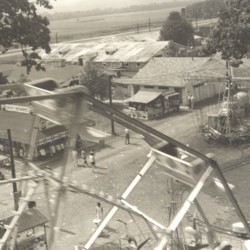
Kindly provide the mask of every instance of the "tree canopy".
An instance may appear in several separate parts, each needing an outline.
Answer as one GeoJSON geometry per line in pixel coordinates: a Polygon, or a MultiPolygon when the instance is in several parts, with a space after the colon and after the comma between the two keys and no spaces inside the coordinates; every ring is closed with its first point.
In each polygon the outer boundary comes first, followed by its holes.
{"type": "Polygon", "coordinates": [[[250,30],[250,0],[227,0],[225,3],[226,8],[220,11],[220,12],[217,26],[211,31],[209,38],[207,47],[211,53],[221,52],[222,59],[230,61],[232,66],[237,66],[241,63],[240,59],[242,59],[249,52],[250,30]]]}
{"type": "Polygon", "coordinates": [[[27,67],[27,72],[30,71],[32,66],[36,66],[37,70],[42,69],[40,65],[36,63],[39,55],[35,51],[39,48],[43,48],[48,54],[51,49],[49,45],[50,37],[50,31],[48,27],[49,23],[48,19],[37,14],[37,6],[43,7],[49,9],[53,7],[50,4],[50,0],[36,0],[32,2],[28,0],[0,0],[0,44],[2,47],[4,52],[8,49],[17,45],[19,45],[21,49],[25,59],[23,64],[27,67]],[[32,53],[28,53],[28,49],[32,49],[32,53]]]}
{"type": "Polygon", "coordinates": [[[87,64],[84,69],[85,72],[80,76],[80,84],[81,84],[85,86],[89,89],[90,93],[92,96],[100,98],[101,100],[107,98],[108,96],[108,78],[100,71],[95,70],[88,65],[90,64],[87,64]]]}
{"type": "Polygon", "coordinates": [[[225,5],[224,0],[208,0],[204,1],[191,4],[186,7],[186,13],[187,17],[196,19],[197,18],[203,19],[214,18],[218,17],[219,11],[225,7],[225,5]]]}
{"type": "Polygon", "coordinates": [[[160,31],[160,38],[158,38],[162,41],[167,40],[172,40],[177,43],[184,45],[189,45],[190,41],[193,40],[194,28],[193,30],[192,24],[188,22],[186,18],[182,16],[179,12],[175,11],[170,13],[168,17],[164,23],[160,31]]]}

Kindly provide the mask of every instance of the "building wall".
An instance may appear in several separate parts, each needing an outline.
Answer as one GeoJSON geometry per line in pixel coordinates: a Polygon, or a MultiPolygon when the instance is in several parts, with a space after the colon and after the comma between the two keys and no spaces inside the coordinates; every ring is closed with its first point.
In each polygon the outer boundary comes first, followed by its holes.
{"type": "MultiPolygon", "coordinates": [[[[194,85],[189,93],[193,95],[194,95],[196,102],[199,102],[213,97],[219,94],[223,94],[225,89],[225,83],[221,82],[211,82],[207,83],[202,83],[194,85]]],[[[186,104],[187,102],[187,96],[185,102],[186,104]]],[[[187,95],[188,97],[188,94],[187,95]]]]}
{"type": "Polygon", "coordinates": [[[213,97],[221,93],[221,95],[224,91],[224,83],[215,82],[213,83],[206,83],[198,84],[195,86],[191,86],[187,84],[184,85],[184,87],[171,87],[163,86],[165,87],[155,86],[141,86],[131,85],[129,90],[129,87],[128,90],[130,92],[130,96],[132,96],[137,93],[139,89],[142,90],[149,90],[149,89],[153,90],[174,91],[179,93],[180,97],[181,105],[183,105],[187,106],[188,104],[188,95],[192,94],[195,98],[196,102],[199,102],[213,97]]]}
{"type": "Polygon", "coordinates": [[[126,71],[129,72],[137,72],[144,67],[147,63],[148,62],[125,62],[127,63],[123,63],[123,69],[124,67],[126,73],[126,71]]]}
{"type": "Polygon", "coordinates": [[[96,70],[98,70],[102,71],[106,69],[113,69],[122,68],[122,70],[120,76],[132,77],[133,76],[148,63],[146,62],[142,62],[138,63],[134,62],[126,62],[128,63],[120,62],[99,62],[91,61],[90,63],[90,67],[96,70]]]}

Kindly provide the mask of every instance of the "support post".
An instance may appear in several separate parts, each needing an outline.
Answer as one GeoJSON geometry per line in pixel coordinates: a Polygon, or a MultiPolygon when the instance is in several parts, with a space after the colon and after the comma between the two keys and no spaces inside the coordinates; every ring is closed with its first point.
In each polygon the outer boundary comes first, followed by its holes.
{"type": "MultiPolygon", "coordinates": [[[[112,109],[113,104],[112,99],[112,84],[111,80],[112,76],[108,75],[107,78],[108,76],[108,86],[109,100],[110,106],[112,109]]],[[[114,122],[114,121],[111,117],[111,131],[112,135],[115,135],[114,122]]],[[[111,116],[112,118],[112,113],[111,116]]]]}
{"type": "MultiPolygon", "coordinates": [[[[9,149],[11,165],[11,174],[13,179],[17,178],[16,177],[15,166],[13,152],[12,142],[11,135],[11,131],[12,130],[8,129],[7,130],[9,145],[9,149]]],[[[15,211],[19,210],[18,209],[18,199],[19,199],[18,197],[17,186],[16,182],[13,182],[12,184],[13,188],[14,204],[15,211]]]]}

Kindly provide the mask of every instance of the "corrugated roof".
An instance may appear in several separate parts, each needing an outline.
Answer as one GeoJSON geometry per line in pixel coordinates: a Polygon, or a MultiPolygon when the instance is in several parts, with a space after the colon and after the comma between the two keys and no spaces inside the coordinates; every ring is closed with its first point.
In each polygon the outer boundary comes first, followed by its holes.
{"type": "Polygon", "coordinates": [[[97,57],[92,61],[99,62],[146,62],[150,60],[154,56],[161,52],[165,47],[169,45],[169,41],[153,41],[139,42],[123,41],[121,42],[115,42],[97,43],[71,44],[61,43],[53,48],[50,54],[46,54],[44,53],[40,54],[42,58],[47,60],[55,58],[59,58],[64,59],[67,61],[78,61],[78,56],[83,56],[90,53],[98,53],[97,57]],[[112,54],[108,54],[105,52],[111,48],[109,47],[116,49],[116,52],[112,54]]]}
{"type": "Polygon", "coordinates": [[[135,85],[156,86],[179,87],[184,87],[184,79],[188,72],[194,71],[198,67],[202,65],[209,60],[207,58],[203,58],[199,57],[195,58],[186,57],[182,58],[178,57],[162,57],[158,58],[154,58],[149,61],[132,79],[126,78],[119,78],[113,79],[113,83],[118,83],[135,85]]]}
{"type": "Polygon", "coordinates": [[[147,91],[141,90],[139,91],[133,96],[125,100],[125,102],[130,102],[145,103],[145,104],[150,102],[154,100],[162,94],[162,91],[147,91]]]}

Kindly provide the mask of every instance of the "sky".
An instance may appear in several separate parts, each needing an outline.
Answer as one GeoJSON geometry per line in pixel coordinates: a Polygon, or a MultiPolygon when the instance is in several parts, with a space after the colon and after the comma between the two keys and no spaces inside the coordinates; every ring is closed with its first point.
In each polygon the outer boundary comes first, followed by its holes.
{"type": "Polygon", "coordinates": [[[112,8],[118,8],[127,7],[133,5],[138,5],[155,3],[170,2],[175,0],[122,0],[55,0],[57,1],[51,0],[51,2],[53,6],[54,7],[52,11],[55,12],[59,12],[78,11],[82,11],[94,9],[99,8],[99,9],[112,8]]]}

